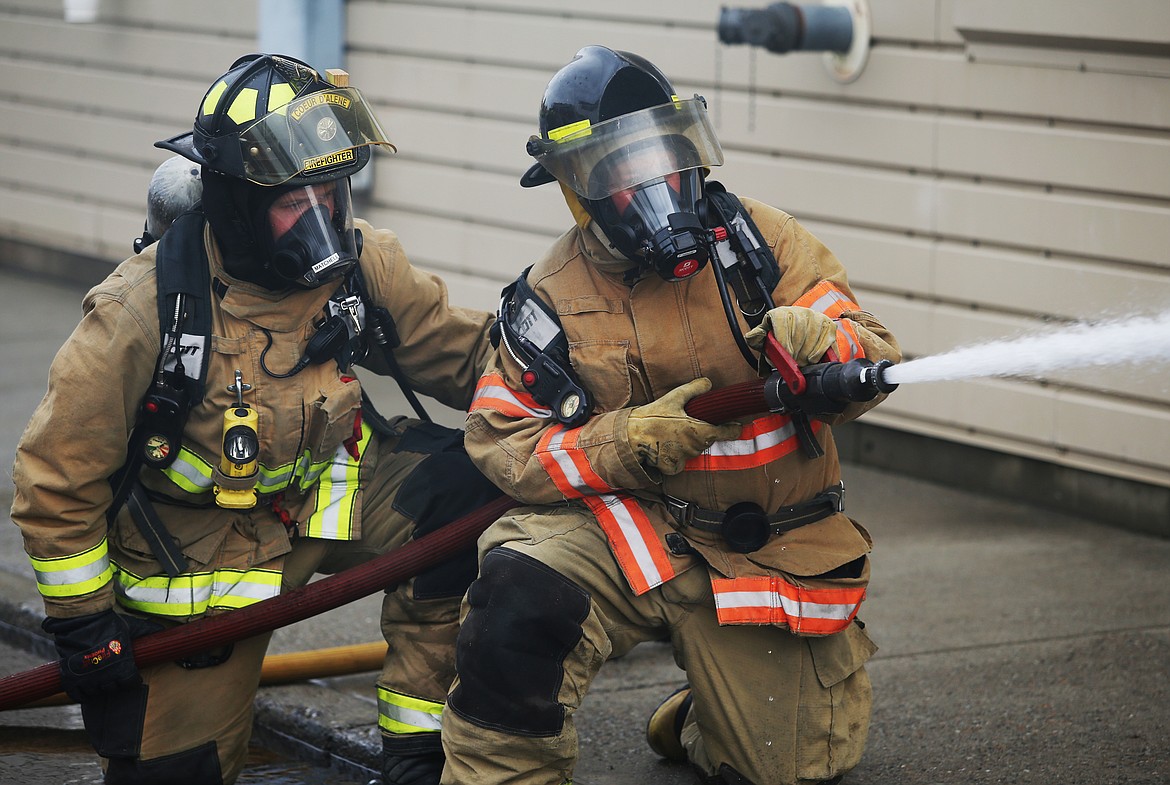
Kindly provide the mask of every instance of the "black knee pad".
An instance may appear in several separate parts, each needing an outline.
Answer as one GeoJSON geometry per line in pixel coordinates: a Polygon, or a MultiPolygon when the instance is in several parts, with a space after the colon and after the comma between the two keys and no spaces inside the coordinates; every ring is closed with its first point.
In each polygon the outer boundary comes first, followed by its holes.
{"type": "Polygon", "coordinates": [[[222,785],[222,775],[215,741],[211,741],[193,749],[163,757],[146,761],[130,758],[110,758],[104,780],[107,785],[156,785],[161,782],[170,785],[222,785]]]}
{"type": "MultiPolygon", "coordinates": [[[[399,488],[393,504],[394,509],[415,522],[414,538],[418,538],[443,526],[501,496],[502,492],[479,472],[463,450],[461,432],[444,429],[445,434],[432,434],[435,439],[425,440],[416,435],[407,445],[418,451],[437,450],[417,464],[399,488]]],[[[415,599],[438,599],[462,596],[477,574],[476,550],[473,542],[468,548],[436,566],[422,572],[415,578],[413,592],[415,599]]]]}
{"type": "Polygon", "coordinates": [[[560,732],[564,723],[564,707],[556,700],[564,676],[563,661],[582,639],[582,625],[590,609],[590,595],[576,584],[539,561],[511,549],[495,548],[484,558],[479,577],[466,593],[469,610],[458,636],[456,662],[460,683],[448,699],[448,707],[470,722],[483,727],[525,736],[553,736],[560,732]]]}

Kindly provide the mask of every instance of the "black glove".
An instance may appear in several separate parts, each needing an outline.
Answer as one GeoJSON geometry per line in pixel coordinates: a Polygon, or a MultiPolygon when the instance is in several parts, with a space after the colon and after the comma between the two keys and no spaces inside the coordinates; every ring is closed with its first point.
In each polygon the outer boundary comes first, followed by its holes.
{"type": "Polygon", "coordinates": [[[43,629],[54,636],[57,651],[62,659],[60,664],[62,687],[71,699],[83,704],[107,697],[116,692],[132,689],[143,683],[134,659],[132,639],[163,628],[159,625],[133,617],[119,615],[111,609],[95,614],[67,619],[47,618],[42,625],[43,629]]]}
{"type": "Polygon", "coordinates": [[[383,785],[438,785],[444,764],[444,757],[441,752],[410,756],[384,757],[382,763],[383,785]]]}
{"type": "Polygon", "coordinates": [[[399,736],[383,736],[382,781],[384,785],[438,785],[444,765],[444,756],[441,746],[441,741],[438,733],[424,733],[399,736]]]}

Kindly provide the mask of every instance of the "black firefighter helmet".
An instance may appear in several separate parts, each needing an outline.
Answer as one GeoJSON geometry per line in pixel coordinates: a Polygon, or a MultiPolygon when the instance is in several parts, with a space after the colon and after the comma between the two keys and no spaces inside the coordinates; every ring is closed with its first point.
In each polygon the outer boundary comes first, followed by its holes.
{"type": "Polygon", "coordinates": [[[575,198],[620,254],[656,271],[666,280],[680,280],[694,274],[708,261],[704,233],[695,210],[702,195],[703,169],[723,163],[722,151],[708,119],[703,98],[679,99],[667,77],[656,67],[639,55],[588,45],[552,77],[543,96],[539,116],[539,134],[529,138],[526,151],[538,161],[520,179],[526,188],[559,180],[568,198],[575,198]]]}
{"type": "Polygon", "coordinates": [[[372,145],[394,147],[358,90],[345,84],[328,81],[303,61],[282,55],[252,54],[240,58],[204,93],[191,131],[155,143],[201,165],[204,213],[223,251],[225,268],[233,275],[274,290],[294,286],[312,288],[339,277],[354,266],[361,249],[353,227],[348,178],[369,163],[372,145]],[[280,199],[298,190],[301,203],[312,203],[293,228],[276,236],[270,220],[270,209],[280,199]]]}

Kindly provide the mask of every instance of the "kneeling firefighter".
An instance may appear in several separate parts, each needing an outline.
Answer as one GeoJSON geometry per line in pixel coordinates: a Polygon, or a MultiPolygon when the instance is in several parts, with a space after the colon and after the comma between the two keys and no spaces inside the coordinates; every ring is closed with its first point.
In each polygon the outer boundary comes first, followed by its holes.
{"type": "MultiPolygon", "coordinates": [[[[131,639],[145,632],[246,606],[308,582],[313,575],[347,569],[449,522],[500,493],[469,463],[459,431],[403,416],[385,420],[368,404],[353,366],[396,376],[415,405],[414,389],[454,408],[467,408],[489,352],[490,314],[449,306],[443,281],[412,268],[395,234],[354,219],[348,178],[368,163],[374,146],[393,147],[360,93],[341,71],[325,77],[291,57],[255,54],[238,59],[201,98],[193,130],[158,143],[199,167],[202,206],[177,218],[158,242],[144,234],[137,253],[85,296],[83,319],[53,362],[48,389],[17,448],[12,518],[21,529],[62,662],[63,687],[81,706],[87,734],[103,760],[106,783],[232,783],[244,766],[252,722],[252,704],[268,634],[174,663],[137,669],[131,639]]],[[[440,715],[453,674],[458,603],[476,572],[474,547],[386,593],[380,621],[389,649],[377,691],[386,783],[436,783],[442,766],[440,715]]]]}
{"type": "Polygon", "coordinates": [[[457,676],[444,713],[445,784],[570,782],[578,753],[573,717],[601,664],[645,641],[669,641],[688,682],[654,711],[647,731],[652,748],[663,756],[692,763],[704,781],[764,785],[834,782],[858,763],[865,743],[872,697],[863,665],[874,649],[857,616],[870,576],[868,532],[847,516],[832,426],[856,417],[880,401],[876,388],[844,401],[793,404],[743,422],[713,425],[687,415],[686,403],[705,391],[757,379],[760,347],[771,337],[800,364],[896,361],[900,354],[888,329],[858,305],[839,259],[789,215],[760,202],[736,197],[706,175],[724,159],[701,98],[681,99],[661,71],[637,55],[589,45],[551,78],[540,106],[540,133],[527,144],[537,163],[522,177],[522,186],[558,182],[576,222],[504,294],[497,322],[498,343],[469,414],[465,444],[474,462],[508,494],[528,505],[501,518],[480,538],[481,574],[468,591],[458,643],[457,676]]]}

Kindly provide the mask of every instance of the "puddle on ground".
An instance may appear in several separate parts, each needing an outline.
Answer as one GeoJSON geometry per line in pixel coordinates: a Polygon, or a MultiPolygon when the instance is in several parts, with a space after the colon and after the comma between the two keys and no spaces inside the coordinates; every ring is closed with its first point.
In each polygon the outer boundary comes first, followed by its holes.
{"type": "MultiPolygon", "coordinates": [[[[102,785],[102,774],[99,763],[82,730],[36,727],[0,727],[0,783],[20,783],[24,785],[102,785]]],[[[341,774],[336,770],[317,766],[283,757],[271,751],[253,745],[250,749],[248,764],[237,782],[242,785],[365,785],[367,780],[341,774]]]]}

